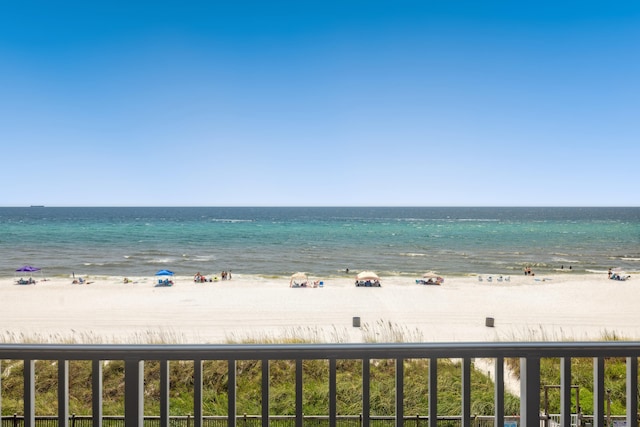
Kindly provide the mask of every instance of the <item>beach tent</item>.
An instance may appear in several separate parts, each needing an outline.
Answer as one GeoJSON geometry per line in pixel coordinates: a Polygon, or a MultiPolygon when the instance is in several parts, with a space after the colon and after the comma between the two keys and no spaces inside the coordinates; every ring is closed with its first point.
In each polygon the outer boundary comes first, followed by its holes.
{"type": "Polygon", "coordinates": [[[416,283],[423,284],[438,284],[438,285],[444,282],[444,279],[436,273],[432,271],[430,271],[424,274],[422,280],[416,280],[416,283]]]}
{"type": "MultiPolygon", "coordinates": [[[[158,284],[155,286],[169,286],[173,285],[173,281],[168,278],[163,280],[161,279],[158,280],[158,284]]],[[[172,276],[175,274],[171,271],[167,270],[161,270],[156,273],[156,276],[172,276]]]]}
{"type": "Polygon", "coordinates": [[[290,283],[290,287],[295,287],[306,286],[308,283],[308,277],[306,273],[302,272],[297,272],[291,276],[290,283]]]}
{"type": "Polygon", "coordinates": [[[375,273],[370,271],[364,271],[359,273],[356,277],[356,279],[360,281],[373,280],[379,280],[379,276],[375,273]]]}
{"type": "Polygon", "coordinates": [[[364,271],[357,274],[356,279],[356,286],[361,286],[372,287],[370,286],[380,287],[380,280],[379,276],[375,273],[370,271],[364,271]]]}

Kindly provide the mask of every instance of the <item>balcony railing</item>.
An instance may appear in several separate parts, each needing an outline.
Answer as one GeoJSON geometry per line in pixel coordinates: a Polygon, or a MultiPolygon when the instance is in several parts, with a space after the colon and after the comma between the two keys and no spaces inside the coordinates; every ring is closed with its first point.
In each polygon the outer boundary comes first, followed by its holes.
{"type": "MultiPolygon", "coordinates": [[[[495,361],[494,427],[504,427],[504,359],[520,358],[520,427],[539,427],[541,410],[540,359],[545,358],[560,358],[560,427],[571,427],[571,358],[593,358],[594,404],[593,427],[605,427],[605,395],[604,372],[606,357],[626,358],[626,427],[637,427],[638,385],[638,358],[640,354],[640,342],[610,342],[528,343],[436,343],[414,344],[315,344],[293,345],[56,345],[0,344],[0,360],[24,360],[24,427],[35,427],[35,360],[54,360],[58,362],[58,403],[57,426],[69,427],[69,361],[87,360],[92,362],[92,426],[102,427],[102,360],[124,360],[124,423],[126,427],[142,426],[144,422],[144,361],[160,361],[160,413],[157,426],[169,427],[169,362],[191,360],[194,366],[194,400],[193,427],[203,427],[203,361],[226,361],[228,380],[228,408],[225,427],[237,427],[238,421],[236,406],[236,361],[257,360],[262,362],[262,402],[261,427],[269,427],[273,417],[269,409],[269,363],[276,360],[291,360],[295,362],[295,404],[294,427],[303,427],[305,420],[303,412],[303,360],[327,360],[329,365],[327,427],[336,427],[338,418],[336,380],[337,360],[362,360],[362,414],[358,424],[363,427],[372,427],[374,419],[370,411],[370,360],[383,359],[395,361],[395,427],[402,427],[407,419],[404,413],[404,359],[429,359],[428,412],[425,427],[438,427],[437,401],[437,372],[439,359],[461,359],[461,390],[460,427],[474,426],[471,410],[471,371],[473,358],[489,358],[495,361]]],[[[0,394],[0,414],[3,401],[0,394]]]]}

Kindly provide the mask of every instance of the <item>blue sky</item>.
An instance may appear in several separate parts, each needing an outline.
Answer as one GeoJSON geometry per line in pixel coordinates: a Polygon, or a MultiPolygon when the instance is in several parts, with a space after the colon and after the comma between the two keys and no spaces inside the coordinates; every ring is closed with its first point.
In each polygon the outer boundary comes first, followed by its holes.
{"type": "Polygon", "coordinates": [[[0,0],[0,141],[3,157],[0,173],[0,205],[111,206],[288,206],[292,205],[545,206],[640,205],[640,16],[639,1],[361,1],[45,2],[0,0]]]}

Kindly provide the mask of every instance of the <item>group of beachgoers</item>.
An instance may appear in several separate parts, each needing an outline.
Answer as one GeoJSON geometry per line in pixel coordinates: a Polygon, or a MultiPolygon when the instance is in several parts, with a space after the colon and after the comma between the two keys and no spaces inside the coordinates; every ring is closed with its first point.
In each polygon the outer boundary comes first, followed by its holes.
{"type": "MultiPolygon", "coordinates": [[[[204,274],[203,276],[200,272],[197,272],[194,276],[194,282],[196,283],[200,283],[213,282],[218,281],[218,277],[216,276],[207,278],[204,274]]],[[[222,271],[221,274],[221,280],[231,280],[232,276],[230,271],[222,271]]]]}
{"type": "Polygon", "coordinates": [[[72,284],[82,285],[85,284],[89,284],[94,283],[89,281],[88,280],[81,277],[75,278],[75,273],[72,282],[72,284]]]}
{"type": "Polygon", "coordinates": [[[315,288],[319,287],[321,282],[317,280],[310,283],[308,281],[304,281],[300,282],[294,281],[290,283],[290,287],[295,288],[305,288],[310,287],[315,288]]]}
{"type": "Polygon", "coordinates": [[[609,268],[608,273],[608,278],[612,280],[615,280],[624,281],[630,278],[632,276],[628,275],[624,275],[624,273],[621,274],[621,272],[615,271],[611,268],[609,268]]]}
{"type": "Polygon", "coordinates": [[[355,286],[358,287],[380,287],[381,285],[380,281],[378,280],[356,280],[355,282],[355,286]]]}
{"type": "Polygon", "coordinates": [[[444,282],[444,278],[438,276],[434,278],[421,279],[417,279],[416,282],[417,284],[426,285],[440,285],[444,282]]]}

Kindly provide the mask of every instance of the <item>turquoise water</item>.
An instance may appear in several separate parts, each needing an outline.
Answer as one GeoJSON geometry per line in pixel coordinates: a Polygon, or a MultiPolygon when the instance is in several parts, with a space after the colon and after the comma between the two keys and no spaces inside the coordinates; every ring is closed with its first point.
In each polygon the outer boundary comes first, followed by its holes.
{"type": "Polygon", "coordinates": [[[640,208],[296,208],[158,208],[68,208],[34,207],[30,208],[0,208],[0,276],[13,276],[16,269],[25,264],[41,267],[47,276],[78,274],[139,276],[153,274],[160,269],[169,269],[180,275],[191,275],[198,271],[209,274],[227,269],[239,274],[287,275],[298,270],[320,275],[344,275],[346,271],[374,270],[380,274],[418,274],[430,269],[445,274],[519,274],[526,265],[543,274],[571,266],[575,272],[605,271],[610,267],[619,267],[631,272],[640,270],[640,208]]]}

